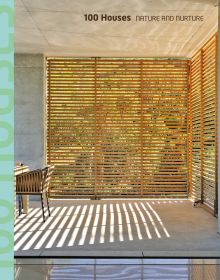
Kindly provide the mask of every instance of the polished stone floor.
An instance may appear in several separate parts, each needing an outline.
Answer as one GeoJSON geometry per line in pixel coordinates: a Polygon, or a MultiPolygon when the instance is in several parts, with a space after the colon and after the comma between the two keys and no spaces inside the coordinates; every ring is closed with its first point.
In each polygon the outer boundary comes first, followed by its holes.
{"type": "Polygon", "coordinates": [[[134,259],[15,259],[15,280],[93,280],[97,279],[102,280],[179,280],[220,280],[220,260],[214,259],[134,259]]]}
{"type": "Polygon", "coordinates": [[[217,219],[202,208],[193,208],[191,202],[186,200],[102,200],[98,201],[84,200],[51,200],[51,216],[43,224],[40,202],[31,202],[28,215],[23,214],[16,219],[15,224],[15,247],[14,245],[15,256],[30,256],[57,257],[61,256],[78,257],[88,256],[93,257],[104,257],[107,255],[111,257],[165,257],[169,256],[184,257],[220,257],[220,236],[217,232],[217,219]]]}

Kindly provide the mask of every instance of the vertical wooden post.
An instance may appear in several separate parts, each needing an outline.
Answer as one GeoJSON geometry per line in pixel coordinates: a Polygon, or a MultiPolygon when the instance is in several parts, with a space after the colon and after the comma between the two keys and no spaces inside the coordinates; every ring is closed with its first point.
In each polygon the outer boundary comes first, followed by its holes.
{"type": "Polygon", "coordinates": [[[141,174],[141,197],[143,197],[144,181],[144,173],[143,169],[144,167],[143,162],[143,158],[144,140],[144,134],[143,136],[144,130],[144,114],[143,110],[144,110],[143,106],[144,102],[143,93],[143,60],[140,61],[141,67],[141,81],[140,85],[141,85],[140,89],[141,101],[141,129],[140,133],[141,141],[141,174]]]}
{"type": "Polygon", "coordinates": [[[187,143],[188,149],[188,162],[187,160],[188,166],[188,196],[191,197],[192,195],[192,101],[191,82],[191,64],[189,61],[188,68],[189,81],[188,94],[188,106],[187,120],[188,122],[187,126],[188,144],[187,143]]]}
{"type": "Polygon", "coordinates": [[[98,138],[97,140],[98,135],[97,134],[99,133],[97,127],[97,61],[95,57],[94,62],[94,97],[94,117],[95,121],[94,128],[95,135],[94,136],[95,152],[94,159],[94,183],[93,196],[94,194],[96,199],[97,189],[96,189],[97,187],[97,156],[101,155],[98,153],[97,152],[97,146],[98,138]]]}
{"type": "Polygon", "coordinates": [[[204,170],[204,104],[203,95],[204,91],[203,78],[203,50],[202,48],[200,52],[201,62],[200,66],[201,84],[201,109],[200,113],[201,123],[201,201],[203,204],[204,196],[204,186],[203,182],[204,170]]]}
{"type": "Polygon", "coordinates": [[[215,38],[215,79],[216,100],[214,101],[216,102],[215,107],[215,196],[214,211],[214,215],[217,216],[218,216],[218,98],[219,100],[218,95],[218,33],[216,33],[215,38]]]}

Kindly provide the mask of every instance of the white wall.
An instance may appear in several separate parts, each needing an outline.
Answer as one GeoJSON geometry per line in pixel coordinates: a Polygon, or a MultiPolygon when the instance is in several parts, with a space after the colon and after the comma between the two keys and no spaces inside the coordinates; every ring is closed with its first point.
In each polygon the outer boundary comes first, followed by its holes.
{"type": "Polygon", "coordinates": [[[44,166],[44,57],[40,54],[15,54],[15,106],[14,104],[15,112],[15,161],[20,161],[32,169],[38,168],[44,166]]]}

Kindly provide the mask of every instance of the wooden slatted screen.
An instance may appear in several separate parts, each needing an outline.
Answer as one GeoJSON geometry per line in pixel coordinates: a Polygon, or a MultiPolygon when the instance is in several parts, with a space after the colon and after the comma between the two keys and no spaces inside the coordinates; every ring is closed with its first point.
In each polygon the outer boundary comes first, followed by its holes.
{"type": "Polygon", "coordinates": [[[47,58],[47,163],[56,165],[51,185],[51,196],[64,196],[68,195],[81,197],[142,196],[155,197],[159,196],[180,197],[187,197],[188,186],[187,165],[187,103],[189,64],[187,60],[172,60],[89,58],[47,58]]]}
{"type": "Polygon", "coordinates": [[[192,195],[196,200],[201,198],[201,194],[202,168],[201,164],[202,153],[203,155],[202,149],[203,149],[201,140],[202,136],[202,122],[201,99],[201,86],[202,88],[201,79],[201,54],[200,52],[194,56],[191,62],[191,97],[192,129],[191,134],[192,132],[192,155],[191,160],[192,168],[191,170],[192,174],[191,178],[192,182],[192,195]]]}
{"type": "Polygon", "coordinates": [[[191,104],[192,108],[191,113],[192,125],[191,129],[192,137],[192,188],[192,197],[201,201],[208,206],[214,209],[217,202],[217,135],[217,62],[217,36],[215,35],[196,53],[192,59],[191,68],[191,104]]]}

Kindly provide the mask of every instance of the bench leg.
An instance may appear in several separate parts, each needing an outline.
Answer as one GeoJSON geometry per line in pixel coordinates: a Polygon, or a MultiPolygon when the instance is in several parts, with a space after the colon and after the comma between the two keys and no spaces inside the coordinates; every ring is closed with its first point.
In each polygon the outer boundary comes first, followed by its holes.
{"type": "Polygon", "coordinates": [[[21,200],[21,208],[23,211],[24,207],[23,200],[23,195],[20,196],[21,200]]]}
{"type": "Polygon", "coordinates": [[[22,209],[21,200],[21,195],[18,195],[18,201],[19,213],[19,217],[22,213],[22,209]]]}
{"type": "Polygon", "coordinates": [[[51,216],[49,204],[48,193],[47,191],[46,193],[47,207],[49,215],[50,216],[51,216]]]}
{"type": "Polygon", "coordinates": [[[44,207],[43,196],[41,193],[41,198],[42,212],[43,220],[45,223],[45,216],[44,207]]]}

